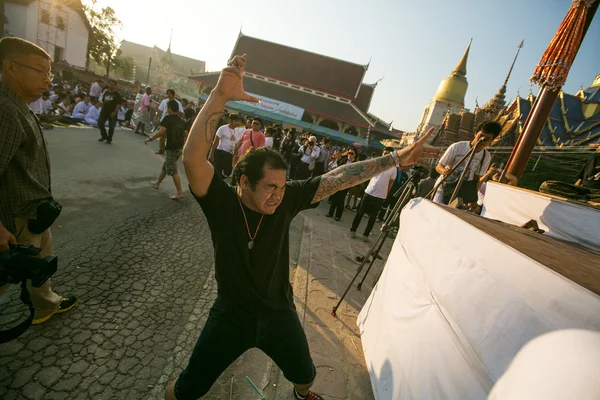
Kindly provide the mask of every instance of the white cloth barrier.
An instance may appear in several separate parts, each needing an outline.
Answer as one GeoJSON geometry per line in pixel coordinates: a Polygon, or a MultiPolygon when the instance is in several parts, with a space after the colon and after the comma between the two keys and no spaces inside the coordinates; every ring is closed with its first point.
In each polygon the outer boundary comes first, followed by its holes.
{"type": "Polygon", "coordinates": [[[577,243],[600,252],[600,211],[590,206],[582,205],[549,197],[539,193],[496,183],[488,182],[481,216],[501,221],[519,226],[533,219],[537,221],[540,228],[546,231],[547,235],[557,238],[577,243]]]}
{"type": "Polygon", "coordinates": [[[410,202],[402,212],[400,230],[382,275],[358,317],[363,347],[376,400],[405,399],[484,399],[521,347],[532,339],[544,333],[560,329],[573,328],[600,331],[600,297],[518,252],[429,201],[418,199],[410,202]]]}

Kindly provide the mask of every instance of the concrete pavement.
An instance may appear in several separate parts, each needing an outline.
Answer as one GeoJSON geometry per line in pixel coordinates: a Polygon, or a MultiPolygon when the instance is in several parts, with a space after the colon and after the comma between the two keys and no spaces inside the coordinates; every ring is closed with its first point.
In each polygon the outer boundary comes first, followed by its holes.
{"type": "MultiPolygon", "coordinates": [[[[142,145],[142,137],[127,131],[117,131],[112,146],[97,142],[98,130],[69,128],[47,131],[53,167],[53,188],[55,196],[64,206],[63,213],[53,228],[55,252],[59,257],[59,271],[51,282],[58,293],[74,293],[80,296],[81,303],[69,313],[55,316],[42,325],[30,328],[26,334],[11,343],[0,345],[0,399],[163,399],[165,387],[184,367],[216,295],[210,234],[201,209],[187,191],[185,200],[173,201],[167,197],[175,190],[169,177],[158,192],[148,183],[160,173],[163,157],[154,154],[155,147],[142,145]]],[[[369,245],[346,237],[354,212],[346,211],[341,223],[323,218],[327,205],[324,201],[317,209],[304,212],[293,221],[290,246],[292,278],[299,312],[305,327],[319,374],[315,386],[316,391],[332,399],[370,399],[372,395],[355,321],[357,313],[370,290],[370,284],[380,271],[372,271],[361,293],[351,289],[348,299],[338,311],[338,319],[328,314],[356,270],[355,256],[365,253],[369,245]]],[[[223,374],[206,398],[213,399],[243,399],[260,398],[245,378],[249,376],[269,399],[290,398],[291,388],[269,358],[256,349],[246,353],[223,374]]],[[[16,318],[25,309],[18,303],[16,287],[0,300],[0,325],[16,318]]],[[[388,253],[391,241],[383,249],[388,253]]]]}

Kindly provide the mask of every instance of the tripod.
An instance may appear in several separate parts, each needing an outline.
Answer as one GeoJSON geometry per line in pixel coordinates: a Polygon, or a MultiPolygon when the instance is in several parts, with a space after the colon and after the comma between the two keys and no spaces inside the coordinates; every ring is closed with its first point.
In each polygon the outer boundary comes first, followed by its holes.
{"type": "Polygon", "coordinates": [[[361,263],[355,275],[338,302],[332,309],[331,315],[336,316],[337,310],[343,301],[352,286],[362,271],[370,256],[372,257],[370,264],[363,278],[357,286],[357,290],[360,291],[365,280],[374,263],[377,258],[382,247],[385,241],[393,230],[397,229],[394,225],[399,219],[400,212],[404,206],[410,199],[413,191],[416,185],[415,181],[421,171],[416,170],[411,175],[408,180],[394,195],[394,197],[400,197],[392,210],[387,217],[377,238],[373,243],[370,249],[362,259],[361,263]]]}

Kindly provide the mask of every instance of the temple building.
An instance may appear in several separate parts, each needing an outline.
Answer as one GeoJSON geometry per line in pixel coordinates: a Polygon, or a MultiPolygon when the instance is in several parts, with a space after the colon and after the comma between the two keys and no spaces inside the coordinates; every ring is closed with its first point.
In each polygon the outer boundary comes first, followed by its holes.
{"type": "Polygon", "coordinates": [[[188,78],[192,75],[205,72],[205,62],[203,61],[171,53],[171,42],[167,50],[163,50],[156,46],[150,47],[124,40],[121,44],[121,54],[125,57],[130,57],[134,59],[134,80],[139,82],[145,85],[146,83],[161,92],[165,92],[167,88],[172,88],[181,94],[187,94],[189,98],[194,98],[196,93],[196,84],[188,78]]]}
{"type": "Polygon", "coordinates": [[[464,108],[464,100],[468,87],[468,83],[466,78],[467,70],[467,62],[472,39],[471,39],[462,57],[450,75],[441,82],[435,95],[425,107],[421,121],[417,129],[417,133],[425,132],[432,128],[440,128],[447,114],[459,114],[463,112],[464,108]]]}
{"type": "MultiPolygon", "coordinates": [[[[362,82],[369,65],[358,64],[247,36],[240,32],[232,51],[231,56],[245,53],[249,56],[244,76],[244,86],[246,91],[261,98],[262,112],[282,115],[290,119],[285,121],[291,124],[296,120],[302,126],[323,127],[322,131],[334,138],[349,142],[353,140],[363,143],[368,138],[369,144],[385,138],[399,138],[402,132],[392,128],[391,123],[386,122],[368,111],[377,85],[362,82]]],[[[210,72],[191,76],[197,83],[201,98],[206,96],[215,85],[219,76],[219,72],[210,72]]]]}
{"type": "MultiPolygon", "coordinates": [[[[581,89],[574,95],[566,93],[561,90],[538,140],[538,146],[550,147],[579,146],[600,146],[600,73],[587,89],[581,89]]],[[[505,146],[513,146],[520,135],[536,97],[531,92],[527,98],[517,97],[506,107],[503,98],[504,93],[499,92],[486,106],[471,113],[447,114],[440,130],[431,142],[435,146],[447,146],[459,140],[469,140],[473,138],[477,125],[481,122],[487,120],[495,120],[501,123],[502,131],[494,145],[505,146]]]]}

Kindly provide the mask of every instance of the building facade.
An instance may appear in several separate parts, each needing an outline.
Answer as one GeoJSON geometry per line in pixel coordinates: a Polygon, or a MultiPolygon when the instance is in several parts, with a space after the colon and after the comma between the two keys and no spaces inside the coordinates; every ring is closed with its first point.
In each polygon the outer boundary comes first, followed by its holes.
{"type": "Polygon", "coordinates": [[[195,59],[171,53],[170,43],[167,50],[163,50],[156,46],[150,47],[124,40],[121,44],[121,54],[125,57],[130,57],[134,59],[134,80],[144,84],[159,88],[163,91],[171,87],[181,94],[187,94],[191,97],[195,96],[197,89],[196,85],[193,81],[189,79],[189,76],[199,74],[205,72],[205,61],[195,59]]]}
{"type": "Polygon", "coordinates": [[[82,69],[86,67],[88,39],[91,31],[91,27],[86,17],[80,0],[73,1],[47,0],[4,0],[4,9],[6,20],[5,29],[9,35],[19,37],[35,43],[47,51],[53,58],[55,62],[62,62],[82,69]]]}
{"type": "MultiPolygon", "coordinates": [[[[292,105],[302,110],[299,120],[365,139],[374,140],[400,137],[402,132],[392,128],[391,124],[386,122],[368,111],[377,85],[362,82],[369,65],[358,64],[247,36],[240,32],[231,55],[248,54],[248,60],[244,77],[244,87],[247,92],[265,97],[274,101],[292,105]]],[[[190,77],[196,81],[201,95],[209,93],[216,84],[219,76],[219,71],[195,75],[190,77]]]]}

